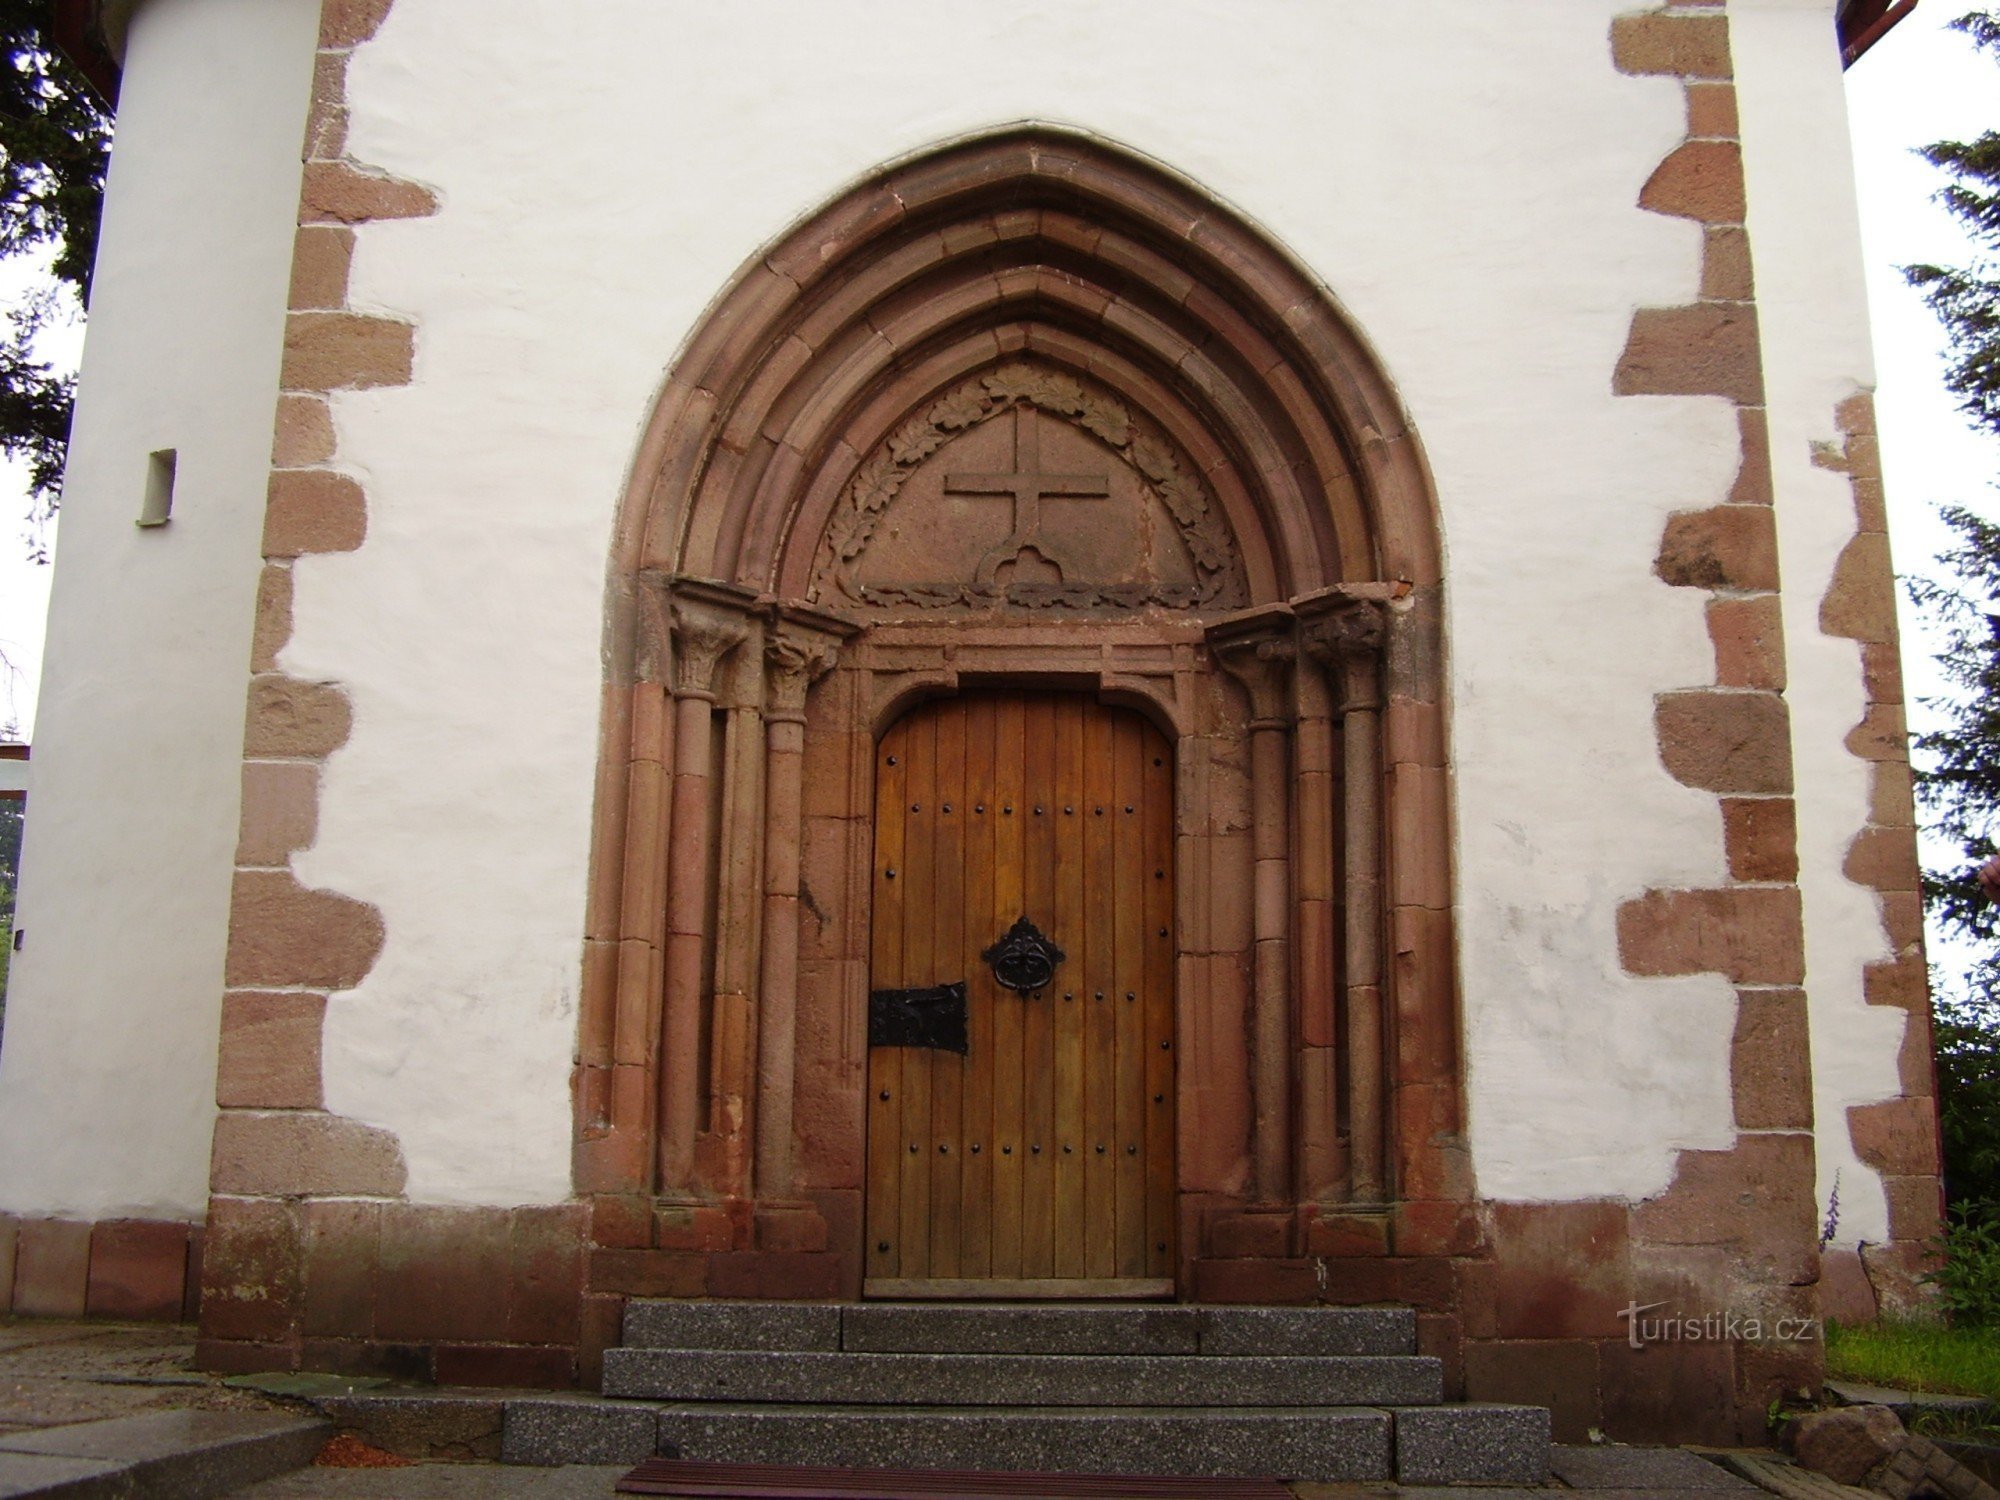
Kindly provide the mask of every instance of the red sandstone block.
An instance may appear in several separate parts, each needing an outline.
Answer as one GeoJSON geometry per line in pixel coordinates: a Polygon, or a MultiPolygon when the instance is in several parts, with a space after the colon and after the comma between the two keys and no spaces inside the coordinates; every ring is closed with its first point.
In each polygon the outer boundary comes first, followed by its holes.
{"type": "Polygon", "coordinates": [[[1215,1259],[1254,1259],[1277,1260],[1285,1258],[1290,1252],[1292,1221],[1290,1214],[1268,1214],[1235,1212],[1218,1215],[1209,1222],[1208,1252],[1215,1259]]]}
{"type": "Polygon", "coordinates": [[[1867,965],[1864,969],[1864,993],[1867,1003],[1901,1008],[1917,1013],[1926,1009],[1929,996],[1928,977],[1921,952],[1888,962],[1867,965]]]}
{"type": "Polygon", "coordinates": [[[1394,1211],[1394,1246],[1398,1257],[1467,1256],[1483,1253],[1485,1237],[1478,1213],[1472,1206],[1458,1202],[1418,1201],[1399,1204],[1394,1211]]]}
{"type": "Polygon", "coordinates": [[[1768,796],[1789,794],[1793,787],[1789,717],[1785,700],[1776,693],[1696,690],[1661,694],[1656,698],[1655,723],[1661,759],[1669,773],[1686,785],[1717,792],[1768,796]]]}
{"type": "Polygon", "coordinates": [[[1701,303],[1678,307],[1639,309],[1634,315],[1629,339],[1614,375],[1614,392],[1619,395],[1720,395],[1744,404],[1761,405],[1764,399],[1760,349],[1754,307],[1734,303],[1701,303]]]}
{"type": "Polygon", "coordinates": [[[1625,1329],[1617,1313],[1632,1300],[1628,1207],[1616,1202],[1503,1203],[1492,1205],[1494,1329],[1503,1338],[1543,1339],[1621,1336],[1625,1329]]]}
{"type": "MultiPolygon", "coordinates": [[[[1729,1446],[1741,1440],[1735,1400],[1735,1349],[1721,1342],[1655,1342],[1633,1351],[1623,1341],[1605,1341],[1599,1353],[1604,1435],[1626,1443],[1706,1443],[1729,1446]]],[[[1700,1316],[1702,1309],[1687,1309],[1685,1315],[1700,1316]]]]}
{"type": "Polygon", "coordinates": [[[1850,1106],[1847,1111],[1849,1133],[1857,1156],[1889,1177],[1934,1177],[1938,1169],[1936,1110],[1929,1098],[1896,1098],[1873,1104],[1850,1106]]]}
{"type": "Polygon", "coordinates": [[[262,545],[264,557],[273,559],[356,550],[366,538],[367,514],[365,495],[352,477],[323,468],[277,471],[269,479],[262,545]]]}
{"type": "Polygon", "coordinates": [[[1417,1351],[1419,1355],[1438,1359],[1443,1367],[1444,1399],[1453,1402],[1465,1400],[1465,1336],[1460,1318],[1452,1314],[1423,1312],[1417,1316],[1417,1351]]]}
{"type": "Polygon", "coordinates": [[[514,1209],[510,1243],[510,1289],[507,1328],[509,1340],[524,1344],[574,1346],[578,1338],[583,1286],[587,1212],[582,1205],[569,1204],[514,1209]]]}
{"type": "Polygon", "coordinates": [[[710,1256],[709,1293],[715,1297],[806,1300],[832,1298],[838,1294],[840,1266],[834,1255],[799,1252],[730,1252],[710,1256]]]}
{"type": "Polygon", "coordinates": [[[1327,1214],[1310,1219],[1307,1224],[1307,1254],[1319,1257],[1345,1258],[1361,1256],[1386,1256],[1389,1252],[1390,1218],[1385,1214],[1365,1215],[1327,1214]]]}
{"type": "MultiPolygon", "coordinates": [[[[1212,1302],[1295,1305],[1319,1301],[1320,1289],[1316,1268],[1309,1260],[1231,1259],[1202,1259],[1194,1260],[1196,1300],[1212,1302]]],[[[1377,1264],[1363,1259],[1345,1263],[1352,1269],[1377,1264]]]]}
{"type": "Polygon", "coordinates": [[[510,1213],[505,1209],[444,1207],[392,1203],[382,1206],[376,1335],[389,1340],[416,1342],[475,1340],[505,1327],[510,1277],[510,1213]]]}
{"type": "Polygon", "coordinates": [[[1531,1404],[1549,1408],[1553,1418],[1553,1435],[1559,1443],[1584,1443],[1602,1420],[1597,1344],[1587,1340],[1568,1339],[1543,1341],[1469,1342],[1465,1349],[1465,1391],[1467,1400],[1531,1404]]]}
{"type": "Polygon", "coordinates": [[[301,1305],[302,1232],[297,1204],[273,1199],[211,1197],[202,1258],[202,1332],[204,1340],[295,1346],[301,1305]]]}
{"type": "Polygon", "coordinates": [[[767,1208],[756,1211],[754,1222],[756,1247],[761,1251],[825,1252],[829,1247],[827,1222],[816,1210],[808,1208],[767,1208]]]}
{"type": "Polygon", "coordinates": [[[10,1215],[0,1215],[0,1314],[11,1312],[19,1228],[19,1221],[10,1215]]]}
{"type": "Polygon", "coordinates": [[[1737,224],[1743,221],[1746,207],[1740,148],[1734,140],[1697,139],[1685,142],[1663,160],[1641,191],[1640,206],[1653,212],[1691,218],[1713,224],[1737,224]]]}
{"type": "Polygon", "coordinates": [[[1860,723],[1850,730],[1844,742],[1846,748],[1856,756],[1876,762],[1905,763],[1908,758],[1908,733],[1902,704],[1898,701],[1874,703],[1867,708],[1860,723]]]}
{"type": "Polygon", "coordinates": [[[1826,634],[1876,644],[1892,644],[1897,638],[1895,579],[1886,534],[1864,532],[1855,536],[1844,548],[1836,564],[1833,579],[1820,605],[1820,629],[1826,634]]]}
{"type": "Polygon", "coordinates": [[[13,1304],[15,1315],[77,1317],[86,1312],[91,1225],[85,1222],[49,1219],[26,1219],[20,1222],[17,1241],[13,1304]]]}
{"type": "MultiPolygon", "coordinates": [[[[216,1090],[217,1103],[224,1108],[320,1109],[323,1101],[320,1072],[325,996],[316,993],[233,990],[224,995],[216,1090]]],[[[254,768],[246,765],[246,790],[254,768]]]]}
{"type": "Polygon", "coordinates": [[[1727,18],[1722,15],[1676,15],[1654,11],[1615,17],[1610,33],[1614,63],[1619,71],[1632,74],[1666,74],[1685,78],[1728,79],[1732,74],[1727,18]]]}
{"type": "Polygon", "coordinates": [[[1724,798],[1722,804],[1726,852],[1732,879],[1757,883],[1794,881],[1798,874],[1796,812],[1792,798],[1724,798]]]}
{"type": "Polygon", "coordinates": [[[594,1247],[639,1249],[649,1248],[651,1241],[653,1206],[650,1199],[636,1194],[601,1193],[591,1199],[591,1239],[594,1247]]]}
{"type": "Polygon", "coordinates": [[[282,388],[289,391],[326,391],[403,385],[410,382],[414,357],[414,327],[394,319],[337,312],[294,312],[287,318],[281,378],[282,388]]]}
{"type": "Polygon", "coordinates": [[[1678,587],[1766,592],[1777,589],[1779,580],[1774,517],[1769,506],[1726,504],[1702,510],[1679,512],[1668,519],[1655,561],[1655,573],[1665,582],[1678,587]]]}
{"type": "Polygon", "coordinates": [[[86,1308],[90,1315],[169,1322],[179,1319],[184,1304],[189,1256],[189,1226],[176,1222],[122,1220],[98,1222],[92,1233],[86,1308]]]}
{"type": "Polygon", "coordinates": [[[1869,827],[1862,830],[1851,843],[1842,869],[1847,878],[1880,891],[1915,892],[1920,887],[1915,832],[1907,827],[1869,827]]]}
{"type": "Polygon", "coordinates": [[[1732,1086],[1736,1125],[1741,1129],[1812,1129],[1814,1119],[1804,993],[1796,989],[1740,991],[1732,1054],[1732,1086]]]}
{"type": "Polygon", "coordinates": [[[1399,1301],[1401,1275],[1399,1267],[1387,1258],[1362,1257],[1327,1263],[1324,1285],[1317,1288],[1316,1300],[1335,1305],[1360,1305],[1399,1301]]]}
{"type": "Polygon", "coordinates": [[[1730,1253],[1730,1278],[1767,1287],[1806,1284],[1816,1266],[1818,1215],[1813,1169],[1812,1137],[1805,1133],[1762,1132],[1740,1135],[1732,1151],[1682,1151],[1674,1184],[1663,1194],[1633,1208],[1633,1237],[1651,1245],[1722,1247],[1730,1253]]]}
{"type": "MultiPolygon", "coordinates": [[[[306,1339],[301,1344],[301,1366],[305,1369],[343,1374],[378,1376],[406,1382],[429,1384],[434,1379],[430,1346],[351,1339],[306,1339]]],[[[491,1454],[480,1452],[479,1457],[498,1457],[497,1433],[491,1454]]]]}
{"type": "Polygon", "coordinates": [[[1760,406],[1743,406],[1738,412],[1741,459],[1739,470],[1727,499],[1730,503],[1770,506],[1775,500],[1770,451],[1768,415],[1760,406]]]}
{"type": "Polygon", "coordinates": [[[601,1386],[603,1353],[606,1349],[618,1346],[622,1337],[622,1322],[626,1299],[619,1296],[592,1296],[585,1297],[582,1304],[580,1345],[578,1351],[578,1384],[593,1390],[601,1386]]]}
{"type": "Polygon", "coordinates": [[[425,217],[437,212],[437,196],[424,186],[391,176],[359,170],[351,162],[307,162],[301,197],[301,222],[353,224],[372,220],[425,217]]]}
{"type": "Polygon", "coordinates": [[[1916,1176],[1886,1177],[1884,1183],[1891,1237],[1896,1240],[1921,1244],[1930,1242],[1940,1231],[1943,1214],[1941,1182],[1935,1175],[1925,1174],[1916,1176]]]}
{"type": "Polygon", "coordinates": [[[645,1297],[700,1297],[707,1294],[708,1255],[651,1250],[596,1249],[589,1254],[589,1284],[592,1294],[618,1293],[645,1297]]]}
{"type": "Polygon", "coordinates": [[[350,48],[371,38],[389,11],[392,0],[325,0],[320,13],[319,46],[324,49],[350,48]]]}
{"type": "Polygon", "coordinates": [[[307,1337],[365,1340],[373,1334],[379,1254],[381,1204],[374,1200],[307,1200],[303,1206],[302,1292],[303,1298],[302,1328],[307,1337]]]}
{"type": "Polygon", "coordinates": [[[1798,985],[1803,979],[1803,940],[1799,893],[1791,886],[1653,891],[1618,908],[1619,955],[1628,973],[1661,976],[1715,971],[1741,984],[1798,985]]]}
{"type": "Polygon", "coordinates": [[[465,1345],[439,1344],[434,1352],[434,1375],[438,1384],[490,1387],[566,1388],[576,1384],[576,1354],[574,1348],[532,1345],[465,1345]]]}
{"type": "MultiPolygon", "coordinates": [[[[302,887],[289,871],[238,871],[234,884],[226,978],[230,987],[303,986],[336,990],[351,988],[369,971],[384,939],[381,915],[373,905],[334,892],[302,887]]],[[[400,1191],[400,1183],[386,1191],[400,1191]]]]}
{"type": "Polygon", "coordinates": [[[734,1244],[734,1225],[728,1211],[718,1206],[662,1205],[654,1213],[653,1242],[659,1249],[686,1252],[718,1252],[730,1250],[734,1244]]]}

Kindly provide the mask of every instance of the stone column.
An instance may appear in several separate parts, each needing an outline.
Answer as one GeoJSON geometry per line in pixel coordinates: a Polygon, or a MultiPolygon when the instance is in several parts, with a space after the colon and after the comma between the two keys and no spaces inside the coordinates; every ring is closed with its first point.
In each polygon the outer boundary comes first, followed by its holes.
{"type": "Polygon", "coordinates": [[[746,640],[718,672],[715,689],[723,727],[720,764],[714,768],[719,816],[714,853],[714,930],[708,946],[713,956],[709,1000],[709,1059],[707,1136],[697,1142],[696,1177],[702,1189],[730,1198],[749,1195],[753,1158],[757,973],[762,940],[766,759],[763,707],[765,691],[762,619],[750,622],[746,640]]]}
{"type": "MultiPolygon", "coordinates": [[[[636,603],[639,615],[634,680],[630,690],[630,746],[624,814],[623,864],[618,889],[617,946],[610,1013],[602,1026],[604,1049],[613,1068],[604,1105],[606,1128],[619,1139],[614,1159],[625,1166],[623,1190],[638,1191],[650,1185],[649,1159],[653,1156],[658,1092],[644,1084],[659,1055],[666,932],[665,912],[674,756],[674,712],[668,687],[672,649],[671,601],[659,577],[641,578],[636,603]]],[[[592,1042],[586,1041],[586,1061],[591,1060],[592,1042]]]]}
{"type": "Polygon", "coordinates": [[[792,1131],[800,936],[799,920],[805,708],[809,687],[833,667],[836,653],[829,643],[783,626],[764,648],[768,674],[766,725],[766,807],[764,881],[764,956],[760,997],[755,1177],[757,1195],[766,1201],[786,1198],[793,1192],[792,1131]]]}
{"type": "Polygon", "coordinates": [[[711,725],[716,667],[748,635],[748,623],[739,611],[703,598],[675,597],[672,606],[674,724],[674,765],[666,911],[665,991],[662,1064],[660,1070],[660,1184],[663,1191],[687,1186],[691,1180],[698,1122],[705,921],[710,873],[711,725]]]}
{"type": "Polygon", "coordinates": [[[1290,1086],[1293,1042],[1290,999],[1290,802],[1288,777],[1291,671],[1295,650],[1292,640],[1261,620],[1210,632],[1220,664],[1244,687],[1251,701],[1250,741],[1252,794],[1253,922],[1253,1165],[1258,1203],[1270,1205],[1293,1201],[1297,1195],[1292,1173],[1290,1086]]]}
{"type": "Polygon", "coordinates": [[[1299,1051],[1298,1084],[1299,1186],[1304,1202],[1344,1201],[1349,1191],[1349,1165],[1340,1112],[1341,1090],[1339,1067],[1345,1049],[1341,1033],[1339,954],[1336,799],[1340,778],[1335,762],[1334,701],[1324,670],[1303,667],[1294,673],[1297,704],[1294,777],[1296,844],[1293,868],[1295,977],[1299,1051]]]}
{"type": "Polygon", "coordinates": [[[1308,652],[1328,669],[1338,686],[1344,749],[1343,784],[1344,837],[1343,872],[1347,1069],[1352,1201],[1363,1205],[1386,1202],[1386,1096],[1382,916],[1381,654],[1385,635],[1383,609],[1371,601],[1345,599],[1306,625],[1303,635],[1308,652]]]}

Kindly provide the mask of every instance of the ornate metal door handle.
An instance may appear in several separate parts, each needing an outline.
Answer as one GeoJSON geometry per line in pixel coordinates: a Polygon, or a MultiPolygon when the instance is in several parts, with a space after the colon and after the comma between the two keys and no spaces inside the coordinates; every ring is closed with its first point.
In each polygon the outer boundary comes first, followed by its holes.
{"type": "Polygon", "coordinates": [[[1040,990],[1051,983],[1056,968],[1067,956],[1024,915],[995,943],[980,955],[992,968],[997,982],[1003,987],[1023,993],[1040,990]]]}

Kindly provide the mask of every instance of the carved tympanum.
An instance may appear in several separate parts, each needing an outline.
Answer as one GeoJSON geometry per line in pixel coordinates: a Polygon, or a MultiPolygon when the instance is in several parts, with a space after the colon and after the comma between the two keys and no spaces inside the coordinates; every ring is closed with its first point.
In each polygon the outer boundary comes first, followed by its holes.
{"type": "Polygon", "coordinates": [[[1159,429],[1120,400],[1061,370],[1017,359],[960,382],[903,424],[859,466],[841,498],[816,560],[813,594],[883,608],[1066,607],[1080,609],[1241,605],[1246,596],[1242,568],[1219,506],[1193,465],[1159,429]]]}

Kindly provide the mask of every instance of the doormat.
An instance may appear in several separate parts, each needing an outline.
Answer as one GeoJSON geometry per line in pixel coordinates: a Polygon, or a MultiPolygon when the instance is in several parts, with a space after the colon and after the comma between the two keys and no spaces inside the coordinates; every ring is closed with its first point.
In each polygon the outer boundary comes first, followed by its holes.
{"type": "Polygon", "coordinates": [[[730,1497],[734,1500],[984,1500],[1009,1500],[1013,1497],[1095,1497],[1099,1500],[1175,1500],[1196,1496],[1204,1500],[1292,1500],[1292,1490],[1274,1479],[1142,1477],[967,1471],[874,1469],[699,1462],[657,1457],[642,1463],[614,1486],[618,1493],[688,1497],[730,1497]]]}

